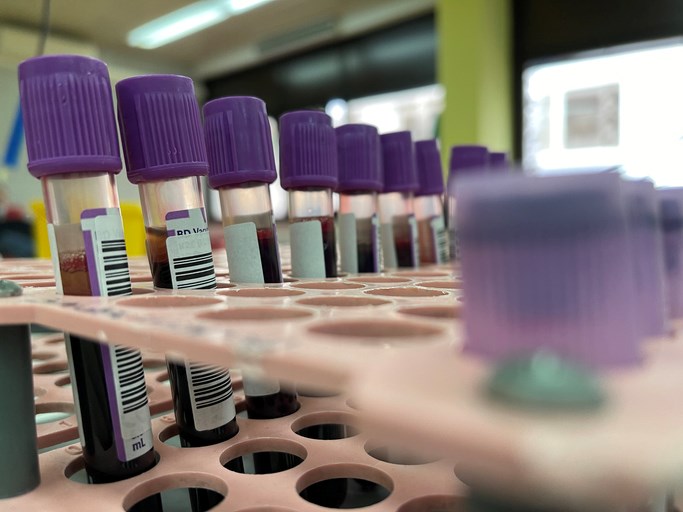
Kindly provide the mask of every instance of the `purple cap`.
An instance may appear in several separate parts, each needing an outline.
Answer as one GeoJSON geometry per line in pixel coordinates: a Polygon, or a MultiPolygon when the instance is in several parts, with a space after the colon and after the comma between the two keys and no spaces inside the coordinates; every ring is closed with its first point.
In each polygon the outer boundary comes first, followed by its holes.
{"type": "Polygon", "coordinates": [[[508,170],[507,152],[489,152],[489,168],[492,170],[508,170]]]}
{"type": "Polygon", "coordinates": [[[652,182],[648,180],[628,181],[623,182],[628,213],[631,256],[634,267],[636,291],[639,297],[638,315],[641,333],[645,336],[660,336],[666,333],[666,310],[664,302],[664,275],[663,250],[659,214],[659,205],[657,195],[652,182]]]}
{"type": "Polygon", "coordinates": [[[416,193],[417,196],[432,195],[440,195],[444,193],[444,184],[441,163],[441,159],[437,142],[435,139],[414,142],[415,144],[416,163],[419,182],[419,188],[416,193]]]}
{"type": "Polygon", "coordinates": [[[460,173],[458,172],[486,168],[489,164],[489,152],[485,146],[473,145],[456,145],[451,147],[449,166],[449,174],[460,173]]]}
{"type": "Polygon", "coordinates": [[[251,182],[273,183],[277,178],[271,131],[265,103],[258,98],[243,96],[221,98],[208,102],[204,107],[206,144],[209,160],[209,171],[208,180],[211,187],[217,188],[251,182]]]}
{"type": "Polygon", "coordinates": [[[145,75],[125,79],[116,84],[119,123],[128,178],[133,183],[206,175],[208,168],[205,144],[198,107],[192,80],[184,76],[172,75],[145,75]]]}
{"type": "Polygon", "coordinates": [[[18,69],[20,98],[27,147],[29,172],[35,177],[74,172],[104,172],[118,173],[122,166],[120,157],[109,75],[106,64],[94,58],[72,55],[52,55],[28,59],[20,64],[18,69]]]}
{"type": "Polygon", "coordinates": [[[616,367],[636,364],[640,359],[636,293],[627,222],[627,213],[620,178],[616,173],[585,175],[542,177],[477,173],[460,178],[455,191],[465,301],[466,350],[486,358],[497,359],[546,348],[558,355],[595,367],[616,367]]]}
{"type": "Polygon", "coordinates": [[[336,137],[331,118],[324,113],[319,111],[306,110],[287,113],[280,117],[280,179],[283,189],[291,189],[311,187],[331,188],[336,189],[338,181],[338,170],[336,137]]]}
{"type": "Polygon", "coordinates": [[[401,131],[392,133],[384,134],[380,136],[382,151],[382,155],[384,175],[384,193],[395,192],[414,192],[418,190],[419,186],[415,162],[415,157],[414,148],[410,131],[401,131]]]}
{"type": "Polygon", "coordinates": [[[669,318],[683,318],[683,188],[657,189],[662,236],[666,297],[669,318]]]}
{"type": "Polygon", "coordinates": [[[337,192],[360,191],[373,191],[380,192],[383,186],[382,173],[382,165],[380,141],[377,129],[373,126],[362,124],[347,124],[335,129],[336,134],[338,154],[339,183],[337,188],[337,192]]]}

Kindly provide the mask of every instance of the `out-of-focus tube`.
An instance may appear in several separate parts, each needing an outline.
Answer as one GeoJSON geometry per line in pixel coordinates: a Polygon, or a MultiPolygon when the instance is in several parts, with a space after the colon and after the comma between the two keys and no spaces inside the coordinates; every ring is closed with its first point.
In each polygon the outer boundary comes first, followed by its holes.
{"type": "Polygon", "coordinates": [[[379,221],[377,214],[377,193],[382,190],[381,148],[377,129],[372,126],[360,124],[347,124],[336,129],[339,164],[339,180],[337,191],[340,197],[340,206],[338,220],[341,270],[348,273],[373,273],[380,272],[379,221]]]}
{"type": "Polygon", "coordinates": [[[417,220],[420,249],[420,260],[422,264],[442,264],[449,261],[449,249],[447,231],[444,218],[443,205],[444,184],[439,151],[437,141],[433,139],[415,142],[416,161],[419,185],[414,202],[415,214],[417,220]]]}
{"type": "Polygon", "coordinates": [[[381,141],[384,179],[382,192],[379,196],[380,223],[383,264],[385,268],[409,267],[418,267],[420,261],[417,222],[414,213],[413,195],[419,186],[415,164],[414,148],[410,132],[403,131],[381,135],[381,141]]]}

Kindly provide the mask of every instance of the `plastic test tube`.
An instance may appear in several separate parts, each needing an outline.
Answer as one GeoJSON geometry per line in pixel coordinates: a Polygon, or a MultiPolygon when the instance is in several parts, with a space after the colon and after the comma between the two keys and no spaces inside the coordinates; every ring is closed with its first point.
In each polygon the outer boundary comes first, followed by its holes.
{"type": "MultiPolygon", "coordinates": [[[[277,179],[270,128],[265,103],[258,98],[248,97],[229,97],[211,101],[204,106],[205,128],[209,162],[209,185],[219,191],[231,281],[239,283],[282,283],[276,231],[268,185],[277,179]]],[[[282,389],[279,382],[250,374],[246,370],[243,374],[244,389],[247,406],[247,413],[250,418],[265,419],[277,418],[294,413],[300,406],[295,392],[282,389]]]]}
{"type": "MultiPolygon", "coordinates": [[[[25,61],[18,67],[21,105],[24,118],[29,172],[41,180],[46,209],[51,250],[58,289],[68,295],[126,295],[132,293],[115,178],[121,167],[108,71],[104,63],[92,58],[68,55],[39,57],[25,61]]],[[[66,342],[84,459],[89,479],[95,483],[116,481],[142,473],[156,465],[146,388],[140,351],[109,345],[66,334],[66,342]]]]}
{"type": "Polygon", "coordinates": [[[379,197],[380,222],[383,263],[384,268],[409,267],[418,267],[420,261],[417,222],[415,217],[413,196],[419,185],[415,164],[415,158],[413,142],[409,130],[380,135],[383,165],[383,190],[379,197]]]}
{"type": "Polygon", "coordinates": [[[380,271],[379,226],[377,215],[377,193],[382,191],[382,177],[381,150],[379,136],[376,127],[360,124],[349,124],[336,128],[339,169],[339,182],[337,188],[340,198],[340,206],[338,219],[341,271],[349,273],[376,273],[380,271]]]}
{"type": "Polygon", "coordinates": [[[666,292],[667,315],[669,319],[683,318],[683,188],[666,188],[657,190],[661,223],[664,261],[665,286],[666,292]]]}
{"type": "Polygon", "coordinates": [[[473,145],[456,145],[451,147],[449,163],[447,207],[448,217],[447,221],[449,234],[450,246],[450,254],[451,260],[458,261],[460,258],[459,254],[458,231],[456,215],[457,210],[455,196],[454,192],[457,188],[456,182],[459,176],[486,169],[489,164],[489,153],[487,148],[483,146],[473,145]]]}
{"type": "Polygon", "coordinates": [[[414,202],[415,213],[418,224],[418,231],[420,247],[420,260],[422,264],[441,264],[449,261],[449,249],[446,225],[444,219],[443,203],[444,185],[439,149],[436,140],[417,141],[415,145],[416,161],[419,183],[414,202]]]}
{"type": "Polygon", "coordinates": [[[594,368],[619,367],[637,364],[640,360],[640,338],[636,329],[635,282],[629,241],[627,209],[622,184],[617,173],[541,177],[503,175],[471,176],[458,181],[457,194],[459,227],[462,243],[462,268],[467,306],[465,313],[466,340],[464,351],[494,360],[547,348],[558,355],[594,368]]]}
{"type": "Polygon", "coordinates": [[[338,183],[337,152],[335,134],[330,117],[319,111],[298,111],[285,114],[280,118],[280,167],[282,187],[289,192],[289,209],[292,276],[303,278],[330,278],[337,277],[336,243],[332,194],[338,183]]]}
{"type": "Polygon", "coordinates": [[[634,266],[636,290],[639,296],[639,326],[643,336],[660,336],[665,334],[667,329],[666,310],[664,296],[664,266],[662,236],[657,193],[652,182],[648,180],[628,181],[623,182],[628,210],[631,251],[634,266]]]}
{"type": "MultiPolygon", "coordinates": [[[[116,84],[120,128],[128,177],[139,189],[147,237],[147,251],[155,287],[163,289],[214,289],[217,284],[199,176],[206,175],[208,168],[205,145],[199,112],[191,79],[173,75],[148,75],[126,79],[116,84]]],[[[229,371],[216,366],[186,361],[168,361],[168,369],[181,445],[185,447],[207,446],[230,439],[239,431],[229,371]]]]}

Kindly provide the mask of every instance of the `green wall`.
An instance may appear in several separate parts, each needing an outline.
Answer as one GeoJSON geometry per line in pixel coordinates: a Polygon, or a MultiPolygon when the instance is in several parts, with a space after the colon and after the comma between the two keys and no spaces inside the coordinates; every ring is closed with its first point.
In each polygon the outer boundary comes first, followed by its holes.
{"type": "Polygon", "coordinates": [[[482,144],[495,151],[510,151],[513,145],[512,120],[512,11],[511,0],[437,0],[436,17],[438,44],[437,79],[446,89],[446,107],[441,119],[440,136],[445,169],[450,146],[457,144],[482,144]]]}

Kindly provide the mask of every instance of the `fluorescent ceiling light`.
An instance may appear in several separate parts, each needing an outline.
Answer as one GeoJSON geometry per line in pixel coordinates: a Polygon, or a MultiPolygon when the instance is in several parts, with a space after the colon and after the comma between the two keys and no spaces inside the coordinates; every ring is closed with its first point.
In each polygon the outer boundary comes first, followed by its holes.
{"type": "Polygon", "coordinates": [[[232,16],[241,14],[274,0],[202,0],[155,19],[130,31],[127,36],[127,45],[146,49],[154,49],[178,40],[217,24],[232,16]]]}

